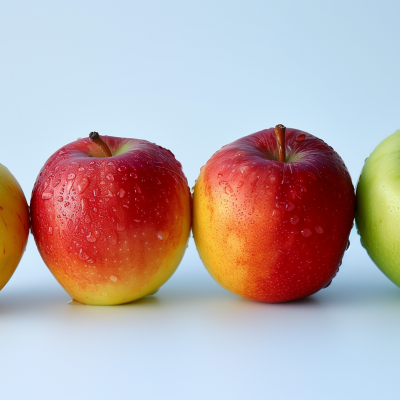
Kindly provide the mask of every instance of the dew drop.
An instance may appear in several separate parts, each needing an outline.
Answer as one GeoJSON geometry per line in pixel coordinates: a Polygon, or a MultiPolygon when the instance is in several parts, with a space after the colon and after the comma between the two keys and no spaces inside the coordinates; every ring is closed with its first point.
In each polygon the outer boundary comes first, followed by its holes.
{"type": "Polygon", "coordinates": [[[315,230],[318,234],[322,234],[324,231],[322,227],[318,225],[315,226],[315,230]]]}
{"type": "Polygon", "coordinates": [[[93,243],[94,241],[95,243],[97,239],[96,238],[90,231],[89,233],[86,237],[87,241],[93,243]]]}
{"type": "Polygon", "coordinates": [[[350,240],[348,240],[345,250],[346,251],[349,249],[350,245],[350,240]]]}
{"type": "Polygon", "coordinates": [[[82,171],[81,172],[85,170],[83,169],[85,168],[82,167],[78,168],[78,171],[82,171]]]}
{"type": "Polygon", "coordinates": [[[68,194],[69,194],[70,191],[72,187],[74,181],[72,180],[68,180],[67,183],[65,191],[67,195],[68,194]]]}
{"type": "Polygon", "coordinates": [[[110,278],[111,281],[116,282],[118,279],[115,275],[111,275],[110,278]]]}
{"type": "Polygon", "coordinates": [[[225,187],[225,193],[229,195],[232,195],[233,191],[233,190],[230,185],[229,185],[225,187]]]}
{"type": "Polygon", "coordinates": [[[331,279],[327,284],[323,287],[324,289],[329,287],[331,285],[332,281],[331,279]]]}
{"type": "Polygon", "coordinates": [[[122,172],[126,170],[128,168],[125,166],[120,166],[118,169],[119,172],[122,172]]]}
{"type": "Polygon", "coordinates": [[[87,262],[90,263],[94,263],[94,260],[92,259],[88,259],[87,262]]]}
{"type": "Polygon", "coordinates": [[[117,225],[117,231],[120,232],[124,231],[125,229],[125,224],[122,222],[118,222],[117,225]]]}
{"type": "Polygon", "coordinates": [[[120,198],[123,198],[125,194],[125,191],[122,189],[120,189],[117,194],[120,198]]]}
{"type": "Polygon", "coordinates": [[[244,185],[244,181],[240,181],[237,186],[237,188],[240,188],[244,185]]]}
{"type": "Polygon", "coordinates": [[[113,181],[114,181],[114,177],[110,172],[106,177],[108,180],[113,181]]]}
{"type": "Polygon", "coordinates": [[[53,234],[53,228],[50,226],[48,229],[48,234],[51,235],[53,234]]]}
{"type": "Polygon", "coordinates": [[[86,190],[90,183],[88,178],[86,177],[85,177],[78,183],[77,188],[78,186],[78,194],[81,194],[86,190]]]}
{"type": "Polygon", "coordinates": [[[110,238],[109,236],[109,241],[111,245],[115,245],[117,242],[117,238],[113,236],[111,236],[110,238]]]}
{"type": "Polygon", "coordinates": [[[78,255],[81,260],[85,261],[89,259],[89,256],[82,250],[84,249],[80,249],[80,250],[78,255]]]}
{"type": "Polygon", "coordinates": [[[290,220],[293,225],[295,225],[299,222],[299,218],[296,214],[295,216],[293,216],[290,220]]]}
{"type": "Polygon", "coordinates": [[[135,192],[140,193],[141,193],[141,190],[139,186],[137,185],[135,185],[135,192]]]}
{"type": "Polygon", "coordinates": [[[302,230],[301,233],[304,237],[310,237],[312,235],[312,231],[310,229],[306,228],[302,230]]]}
{"type": "Polygon", "coordinates": [[[71,180],[75,178],[75,174],[74,173],[70,173],[67,177],[68,180],[71,180]]]}
{"type": "Polygon", "coordinates": [[[161,232],[161,231],[157,233],[157,237],[161,240],[166,240],[168,238],[169,234],[168,232],[161,232]]]}
{"type": "Polygon", "coordinates": [[[55,187],[59,185],[61,181],[60,179],[57,179],[52,182],[52,186],[55,187]]]}
{"type": "Polygon", "coordinates": [[[300,134],[296,137],[296,141],[299,142],[301,142],[305,140],[306,136],[305,134],[300,134]]]}
{"type": "Polygon", "coordinates": [[[53,197],[53,194],[49,192],[46,192],[42,194],[42,199],[47,200],[53,197]]]}
{"type": "Polygon", "coordinates": [[[289,202],[288,201],[285,205],[286,212],[287,211],[292,211],[295,207],[295,205],[293,203],[289,202]]]}
{"type": "Polygon", "coordinates": [[[133,172],[129,174],[130,177],[137,178],[137,174],[133,172]]]}
{"type": "Polygon", "coordinates": [[[255,210],[256,209],[252,206],[251,206],[248,212],[249,215],[252,215],[255,210]]]}
{"type": "Polygon", "coordinates": [[[222,172],[218,173],[218,177],[220,178],[224,175],[221,173],[222,172]]]}
{"type": "Polygon", "coordinates": [[[43,185],[43,191],[47,188],[48,184],[48,181],[46,181],[43,185]]]}

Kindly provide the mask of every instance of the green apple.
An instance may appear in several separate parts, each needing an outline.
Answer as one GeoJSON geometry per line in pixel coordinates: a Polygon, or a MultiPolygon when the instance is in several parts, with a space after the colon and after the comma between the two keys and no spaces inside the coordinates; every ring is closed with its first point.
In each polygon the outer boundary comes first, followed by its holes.
{"type": "Polygon", "coordinates": [[[388,278],[400,287],[400,166],[400,130],[398,130],[381,142],[373,151],[364,164],[356,191],[356,226],[361,239],[361,243],[373,261],[388,278]]]}

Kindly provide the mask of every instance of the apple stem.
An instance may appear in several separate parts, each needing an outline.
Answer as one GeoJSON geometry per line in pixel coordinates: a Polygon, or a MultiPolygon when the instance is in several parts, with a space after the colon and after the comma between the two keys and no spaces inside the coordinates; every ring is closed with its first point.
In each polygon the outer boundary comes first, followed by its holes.
{"type": "Polygon", "coordinates": [[[109,148],[106,144],[100,137],[98,133],[99,132],[90,132],[89,137],[89,139],[100,147],[106,157],[111,157],[112,155],[112,154],[109,148]]]}
{"type": "Polygon", "coordinates": [[[281,162],[285,162],[286,157],[285,148],[285,135],[286,127],[281,124],[277,124],[274,129],[277,141],[277,145],[279,161],[281,162]]]}

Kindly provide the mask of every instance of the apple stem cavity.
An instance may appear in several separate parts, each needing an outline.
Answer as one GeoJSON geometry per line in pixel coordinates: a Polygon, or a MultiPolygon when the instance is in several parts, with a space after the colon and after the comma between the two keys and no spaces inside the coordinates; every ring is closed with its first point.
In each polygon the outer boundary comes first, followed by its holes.
{"type": "Polygon", "coordinates": [[[280,162],[285,162],[286,158],[285,145],[285,135],[286,127],[281,124],[277,124],[274,129],[277,141],[278,157],[280,162]]]}
{"type": "Polygon", "coordinates": [[[99,132],[90,132],[89,137],[89,139],[100,147],[105,157],[111,157],[112,155],[112,154],[109,148],[106,144],[100,137],[98,133],[99,132]]]}

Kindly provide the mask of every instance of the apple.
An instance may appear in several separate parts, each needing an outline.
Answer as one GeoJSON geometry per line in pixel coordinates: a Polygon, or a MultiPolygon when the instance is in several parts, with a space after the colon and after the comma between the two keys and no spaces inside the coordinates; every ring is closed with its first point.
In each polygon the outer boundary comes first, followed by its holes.
{"type": "Polygon", "coordinates": [[[355,196],[351,178],[340,156],[322,140],[302,131],[278,125],[274,128],[263,130],[237,140],[223,147],[212,156],[202,168],[193,192],[193,236],[200,256],[208,271],[217,282],[228,290],[246,298],[263,302],[283,302],[298,299],[315,293],[329,284],[339,269],[353,223],[355,203],[355,196]]]}
{"type": "Polygon", "coordinates": [[[387,277],[400,287],[400,268],[399,264],[400,254],[400,249],[398,245],[400,232],[400,130],[398,130],[381,142],[373,151],[364,164],[356,189],[356,212],[355,216],[357,230],[361,238],[361,242],[373,261],[387,277]]]}
{"type": "Polygon", "coordinates": [[[56,152],[47,160],[36,181],[32,192],[31,205],[32,232],[39,251],[46,265],[57,280],[74,300],[85,304],[106,305],[126,303],[153,293],[170,278],[178,266],[185,252],[191,227],[191,199],[187,181],[180,164],[170,151],[145,140],[107,136],[100,137],[96,132],[91,132],[90,138],[80,139],[67,145],[56,152]]]}
{"type": "Polygon", "coordinates": [[[19,263],[25,250],[29,233],[29,211],[25,196],[19,184],[15,178],[6,167],[0,164],[0,290],[5,286],[13,274],[19,263]]]}

